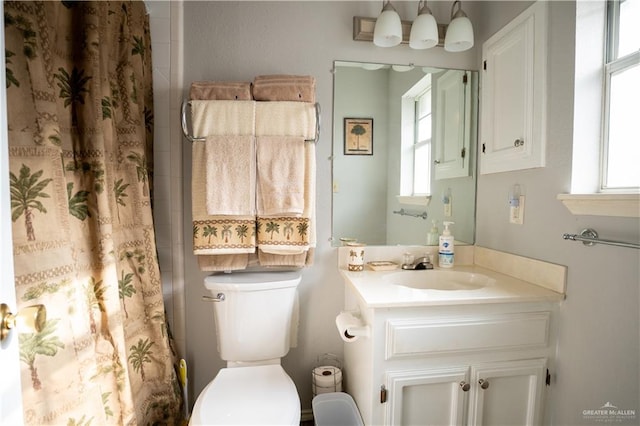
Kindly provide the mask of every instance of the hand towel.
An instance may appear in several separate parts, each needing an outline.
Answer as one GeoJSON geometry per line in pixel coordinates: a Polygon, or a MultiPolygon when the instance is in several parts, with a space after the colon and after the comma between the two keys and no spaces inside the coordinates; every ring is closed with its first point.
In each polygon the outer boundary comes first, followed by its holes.
{"type": "Polygon", "coordinates": [[[276,215],[302,215],[304,208],[305,188],[304,184],[305,176],[305,140],[301,137],[260,136],[256,138],[257,164],[257,188],[256,192],[257,198],[257,216],[276,215]]]}
{"type": "Polygon", "coordinates": [[[303,102],[256,102],[255,107],[255,136],[299,136],[311,140],[315,138],[316,134],[316,109],[315,104],[303,102]]]}
{"type": "Polygon", "coordinates": [[[206,210],[208,215],[256,215],[256,167],[255,138],[251,136],[225,136],[207,136],[205,143],[205,188],[206,210]]]}
{"type": "Polygon", "coordinates": [[[222,82],[214,81],[201,81],[197,82],[192,82],[190,90],[190,100],[252,100],[251,86],[251,82],[242,82],[226,81],[222,82]]]}
{"type": "Polygon", "coordinates": [[[316,157],[315,144],[310,142],[304,142],[304,209],[301,217],[258,217],[258,235],[257,239],[259,263],[263,266],[309,266],[313,264],[316,242],[316,202],[316,157]]]}
{"type": "Polygon", "coordinates": [[[253,135],[255,124],[255,101],[191,101],[193,135],[206,138],[204,156],[198,160],[205,163],[205,185],[200,189],[205,191],[207,214],[212,215],[255,215],[255,140],[253,135]]]}
{"type": "Polygon", "coordinates": [[[311,76],[283,75],[263,75],[254,78],[253,87],[253,99],[260,101],[294,101],[315,103],[315,78],[311,76]]]}
{"type": "Polygon", "coordinates": [[[255,215],[209,215],[206,210],[204,189],[205,185],[205,142],[193,142],[192,149],[192,205],[193,227],[193,250],[195,255],[212,255],[246,253],[253,253],[255,249],[255,215]]]}

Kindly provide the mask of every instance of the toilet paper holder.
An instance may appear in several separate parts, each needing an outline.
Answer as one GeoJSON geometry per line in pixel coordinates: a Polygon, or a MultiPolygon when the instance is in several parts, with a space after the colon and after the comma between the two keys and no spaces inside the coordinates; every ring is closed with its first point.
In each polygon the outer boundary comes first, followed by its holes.
{"type": "Polygon", "coordinates": [[[319,394],[333,392],[342,392],[342,363],[336,354],[326,353],[325,354],[318,356],[316,365],[312,371],[312,390],[314,397],[319,394]]]}
{"type": "Polygon", "coordinates": [[[343,341],[348,342],[356,340],[360,337],[369,337],[370,333],[370,327],[364,323],[358,312],[346,311],[342,311],[336,318],[336,325],[339,333],[343,341]]]}

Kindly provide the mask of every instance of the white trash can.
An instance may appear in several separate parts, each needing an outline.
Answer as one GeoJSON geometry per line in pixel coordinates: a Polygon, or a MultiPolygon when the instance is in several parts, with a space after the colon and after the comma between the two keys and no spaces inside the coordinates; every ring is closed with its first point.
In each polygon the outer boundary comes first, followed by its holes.
{"type": "Polygon", "coordinates": [[[343,392],[332,392],[316,395],[312,401],[312,409],[316,426],[364,426],[363,422],[355,402],[351,396],[343,392]]]}

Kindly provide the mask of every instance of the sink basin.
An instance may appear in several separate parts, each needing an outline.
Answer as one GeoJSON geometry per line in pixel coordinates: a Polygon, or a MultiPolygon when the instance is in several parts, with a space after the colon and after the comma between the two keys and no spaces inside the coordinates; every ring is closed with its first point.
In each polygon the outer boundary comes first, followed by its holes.
{"type": "Polygon", "coordinates": [[[462,290],[475,290],[483,288],[494,283],[495,280],[483,274],[459,271],[428,270],[424,271],[409,271],[395,272],[388,275],[383,279],[390,284],[397,285],[416,289],[449,291],[462,290]]]}

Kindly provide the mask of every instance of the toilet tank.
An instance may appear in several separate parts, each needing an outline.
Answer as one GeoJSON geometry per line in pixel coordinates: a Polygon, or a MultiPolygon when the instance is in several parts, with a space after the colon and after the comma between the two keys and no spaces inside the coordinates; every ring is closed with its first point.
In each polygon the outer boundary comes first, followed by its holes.
{"type": "Polygon", "coordinates": [[[301,273],[297,271],[276,272],[234,272],[230,274],[214,274],[205,278],[205,286],[214,298],[220,293],[224,294],[224,301],[214,303],[215,322],[218,350],[222,359],[228,361],[252,362],[281,358],[287,354],[291,345],[292,325],[297,325],[297,286],[301,279],[301,273]]]}

